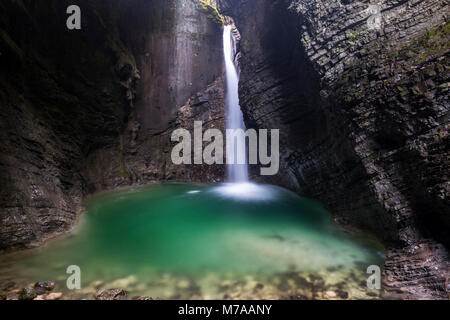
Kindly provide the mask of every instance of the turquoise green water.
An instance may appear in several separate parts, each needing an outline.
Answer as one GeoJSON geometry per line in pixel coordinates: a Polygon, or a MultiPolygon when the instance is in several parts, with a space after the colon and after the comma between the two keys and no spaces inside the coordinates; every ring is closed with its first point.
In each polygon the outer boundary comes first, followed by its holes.
{"type": "MultiPolygon", "coordinates": [[[[84,294],[97,287],[124,286],[134,294],[158,296],[164,298],[221,298],[228,293],[223,287],[224,281],[238,281],[242,279],[263,284],[269,289],[274,279],[288,273],[307,274],[322,272],[324,278],[334,270],[344,278],[356,273],[363,278],[366,266],[381,263],[383,258],[381,254],[358,239],[351,238],[331,225],[331,216],[319,203],[301,198],[286,190],[272,186],[243,185],[239,186],[226,185],[218,186],[167,184],[100,195],[87,201],[87,209],[73,235],[61,240],[54,241],[42,248],[8,257],[0,263],[0,277],[26,281],[57,280],[61,291],[65,292],[66,267],[74,264],[81,268],[84,294]]],[[[272,290],[267,289],[266,295],[281,295],[280,286],[275,283],[272,290]]]]}

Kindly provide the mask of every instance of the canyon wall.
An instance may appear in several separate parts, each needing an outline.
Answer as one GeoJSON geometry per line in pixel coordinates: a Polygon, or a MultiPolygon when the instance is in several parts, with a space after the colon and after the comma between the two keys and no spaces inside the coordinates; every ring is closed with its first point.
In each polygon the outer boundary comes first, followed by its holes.
{"type": "Polygon", "coordinates": [[[162,180],[211,181],[223,179],[224,173],[220,168],[198,166],[191,172],[170,163],[170,133],[176,128],[198,119],[206,121],[205,127],[223,128],[223,78],[222,23],[214,9],[196,0],[122,0],[116,1],[60,0],[48,1],[44,4],[30,0],[17,1],[5,0],[0,3],[0,185],[0,251],[24,248],[41,244],[47,238],[67,231],[75,222],[83,206],[83,198],[91,193],[123,186],[162,180]],[[66,27],[67,7],[74,4],[81,8],[82,29],[69,31],[66,27]]]}
{"type": "Polygon", "coordinates": [[[449,10],[445,1],[432,0],[404,1],[381,1],[379,6],[370,6],[370,1],[340,1],[322,0],[318,1],[220,0],[220,12],[233,17],[241,34],[241,77],[240,92],[241,104],[249,127],[281,130],[280,150],[282,159],[280,175],[263,180],[287,187],[302,195],[322,200],[340,224],[367,230],[382,239],[388,250],[384,273],[385,298],[446,298],[445,279],[448,275],[448,256],[450,220],[448,172],[449,168],[449,118],[448,84],[449,78],[449,25],[446,20],[449,10]],[[378,11],[382,20],[368,19],[378,11]]]}
{"type": "Polygon", "coordinates": [[[196,165],[188,168],[174,165],[171,159],[171,149],[175,144],[171,142],[171,133],[181,126],[193,132],[194,120],[204,121],[203,129],[215,128],[224,129],[224,78],[222,40],[223,23],[217,11],[212,7],[197,0],[148,1],[144,0],[137,0],[116,10],[124,17],[120,23],[123,27],[121,34],[126,43],[126,47],[131,49],[135,58],[139,76],[136,87],[134,106],[130,113],[126,128],[120,136],[120,143],[110,148],[102,148],[91,153],[88,157],[84,172],[89,182],[88,189],[89,193],[130,184],[143,184],[155,181],[178,181],[211,182],[223,180],[225,174],[223,166],[196,165]]]}

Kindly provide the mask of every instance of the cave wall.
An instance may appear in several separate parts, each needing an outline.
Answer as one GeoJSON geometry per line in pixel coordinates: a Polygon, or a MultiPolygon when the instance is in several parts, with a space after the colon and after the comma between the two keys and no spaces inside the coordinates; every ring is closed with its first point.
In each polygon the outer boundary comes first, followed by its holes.
{"type": "Polygon", "coordinates": [[[76,221],[83,208],[83,197],[94,192],[166,179],[193,181],[220,180],[224,172],[217,168],[186,170],[169,164],[170,132],[178,126],[185,126],[196,118],[209,120],[206,126],[223,128],[222,25],[211,12],[197,1],[127,0],[110,1],[64,0],[41,2],[26,0],[19,1],[5,0],[0,3],[0,185],[0,251],[25,248],[41,244],[48,238],[67,231],[76,221]],[[82,16],[82,30],[70,31],[66,28],[66,8],[73,4],[80,5],[82,16]],[[207,67],[199,66],[199,61],[208,62],[207,67]]]}
{"type": "Polygon", "coordinates": [[[186,181],[203,182],[222,181],[225,175],[224,167],[203,165],[189,166],[175,166],[171,160],[171,150],[174,145],[170,140],[172,132],[182,126],[192,132],[194,121],[204,121],[203,130],[211,128],[224,129],[224,75],[222,43],[222,21],[214,7],[204,5],[199,0],[172,0],[168,1],[158,0],[151,1],[137,0],[122,11],[124,16],[122,24],[128,25],[121,33],[127,44],[134,54],[139,72],[139,80],[136,86],[136,99],[126,128],[120,136],[120,143],[112,148],[104,148],[92,153],[87,160],[90,165],[85,167],[85,175],[89,177],[89,189],[91,193],[99,190],[110,189],[129,184],[143,184],[155,181],[186,181]]]}
{"type": "Polygon", "coordinates": [[[448,255],[444,245],[449,245],[448,160],[448,47],[449,29],[445,18],[449,11],[446,3],[441,1],[381,1],[383,22],[381,30],[370,30],[367,25],[369,1],[309,1],[219,0],[220,11],[233,17],[241,34],[241,69],[240,98],[247,125],[255,128],[280,129],[281,170],[277,176],[263,180],[290,188],[302,195],[322,200],[334,215],[338,223],[372,232],[383,240],[388,250],[384,268],[386,297],[400,296],[404,298],[432,297],[445,298],[444,280],[448,275],[448,255]]]}
{"type": "Polygon", "coordinates": [[[150,2],[146,1],[139,1],[137,5],[145,12],[152,12],[151,16],[132,13],[137,19],[132,23],[132,29],[139,31],[124,36],[131,37],[130,43],[136,55],[141,77],[137,88],[138,94],[136,101],[136,118],[144,130],[149,130],[156,133],[167,129],[169,122],[175,118],[179,106],[183,105],[192,94],[202,90],[223,74],[222,49],[222,21],[214,21],[207,10],[202,7],[200,1],[191,1],[171,0],[162,5],[163,1],[150,2]]]}
{"type": "Polygon", "coordinates": [[[77,32],[69,32],[66,28],[66,8],[73,2],[65,1],[49,1],[46,6],[33,1],[1,1],[0,73],[0,92],[1,116],[0,125],[1,145],[0,164],[1,168],[0,215],[0,249],[15,248],[38,243],[49,235],[67,230],[75,221],[82,204],[84,179],[80,174],[84,155],[103,145],[111,144],[122,129],[130,104],[126,94],[127,89],[120,84],[118,74],[123,66],[127,63],[134,67],[134,58],[123,47],[117,34],[112,26],[115,22],[107,7],[84,2],[83,29],[77,32]],[[100,11],[109,20],[101,20],[100,11]]]}

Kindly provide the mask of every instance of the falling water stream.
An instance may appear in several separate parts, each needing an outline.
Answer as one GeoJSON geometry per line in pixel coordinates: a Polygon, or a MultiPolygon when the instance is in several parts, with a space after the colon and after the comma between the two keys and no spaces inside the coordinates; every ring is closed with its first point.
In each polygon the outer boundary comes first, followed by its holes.
{"type": "MultiPolygon", "coordinates": [[[[238,87],[239,83],[239,76],[234,62],[235,50],[234,40],[232,34],[232,26],[229,25],[224,27],[223,42],[226,73],[227,92],[226,97],[226,125],[227,129],[240,129],[245,131],[245,126],[242,112],[239,103],[238,87]]],[[[233,155],[234,153],[235,157],[231,156],[227,152],[228,173],[229,181],[233,183],[248,183],[248,166],[246,161],[238,161],[238,154],[245,155],[246,153],[246,144],[245,137],[240,136],[235,139],[233,155]]],[[[228,146],[232,144],[227,144],[228,146]]]]}
{"type": "MultiPolygon", "coordinates": [[[[227,165],[228,183],[222,185],[215,190],[225,195],[244,198],[263,199],[271,196],[264,186],[250,183],[249,181],[248,162],[245,158],[247,154],[245,135],[238,135],[232,140],[227,139],[227,165]],[[229,150],[233,150],[232,154],[229,150]]],[[[226,130],[246,130],[243,114],[239,102],[239,74],[235,63],[236,47],[233,35],[233,28],[230,24],[224,27],[223,38],[223,42],[226,76],[226,130]]]]}
{"type": "MultiPolygon", "coordinates": [[[[93,298],[97,289],[122,288],[134,295],[145,295],[167,299],[276,299],[302,296],[309,299],[342,298],[372,298],[380,293],[369,291],[364,284],[367,278],[366,270],[369,265],[382,265],[384,257],[379,248],[365,238],[351,236],[334,226],[330,215],[320,203],[300,197],[296,194],[279,187],[249,183],[247,165],[229,165],[229,183],[219,185],[161,184],[97,195],[87,200],[85,213],[81,216],[79,224],[70,235],[53,241],[37,249],[0,256],[0,290],[7,283],[14,282],[18,288],[37,281],[56,281],[58,290],[70,298],[93,298]],[[67,266],[75,265],[81,268],[82,290],[69,291],[66,286],[67,266]]],[[[227,129],[245,129],[238,97],[238,73],[233,62],[234,48],[230,26],[226,26],[224,32],[224,51],[227,75],[227,129]]],[[[245,152],[245,141],[238,141],[235,148],[245,152]]]]}

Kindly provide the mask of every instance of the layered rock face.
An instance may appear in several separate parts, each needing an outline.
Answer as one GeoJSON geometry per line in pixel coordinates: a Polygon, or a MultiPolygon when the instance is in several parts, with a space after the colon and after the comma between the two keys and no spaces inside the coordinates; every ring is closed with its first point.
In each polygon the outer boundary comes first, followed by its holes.
{"type": "Polygon", "coordinates": [[[113,188],[123,185],[148,183],[154,181],[180,181],[211,182],[223,180],[225,174],[223,167],[202,165],[190,166],[175,166],[171,159],[171,150],[175,143],[171,142],[171,133],[181,127],[193,131],[194,121],[204,121],[204,130],[211,128],[224,129],[224,77],[222,43],[222,23],[211,7],[196,0],[148,1],[138,0],[125,11],[127,16],[134,19],[124,21],[127,25],[123,32],[123,38],[127,39],[127,47],[132,49],[140,75],[136,88],[135,106],[132,110],[127,126],[120,137],[120,143],[110,148],[102,148],[90,154],[88,158],[89,165],[85,167],[85,175],[89,177],[89,192],[113,188]]]}
{"type": "Polygon", "coordinates": [[[388,248],[384,280],[387,297],[418,298],[446,298],[445,279],[448,275],[448,257],[449,235],[448,132],[449,126],[448,77],[449,24],[444,20],[449,8],[443,1],[386,1],[374,6],[367,1],[283,1],[255,1],[219,0],[221,12],[233,17],[241,33],[241,104],[249,127],[281,129],[280,149],[283,163],[280,174],[269,181],[292,189],[303,195],[322,200],[334,214],[337,222],[371,231],[381,238],[388,248]]]}
{"type": "Polygon", "coordinates": [[[223,127],[223,64],[221,24],[207,8],[195,0],[147,1],[139,0],[110,2],[102,1],[49,1],[44,5],[35,1],[7,1],[0,3],[0,130],[1,140],[0,168],[0,251],[23,248],[39,244],[48,237],[68,230],[74,223],[82,206],[83,197],[90,193],[122,186],[165,179],[196,181],[221,180],[224,172],[217,168],[199,169],[189,172],[172,166],[168,152],[171,145],[170,134],[175,128],[198,119],[208,121],[206,127],[223,127]],[[67,7],[74,4],[81,8],[82,29],[69,31],[66,27],[67,7]]]}

